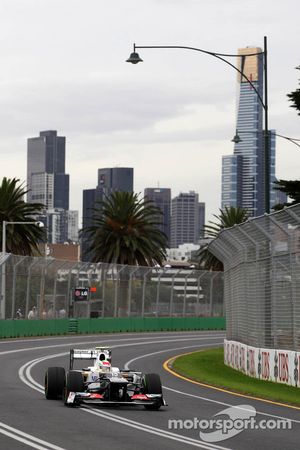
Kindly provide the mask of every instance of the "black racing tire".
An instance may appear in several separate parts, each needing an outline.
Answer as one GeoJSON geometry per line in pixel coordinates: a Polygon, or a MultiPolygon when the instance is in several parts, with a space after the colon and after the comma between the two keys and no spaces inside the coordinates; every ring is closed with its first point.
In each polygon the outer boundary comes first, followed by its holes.
{"type": "Polygon", "coordinates": [[[45,374],[45,381],[44,385],[45,395],[46,399],[56,400],[62,397],[64,388],[65,380],[65,369],[61,367],[49,367],[45,374]]]}
{"type": "MultiPolygon", "coordinates": [[[[145,394],[158,394],[162,395],[162,386],[159,374],[151,373],[149,374],[144,374],[143,379],[143,383],[144,387],[143,390],[145,394]]],[[[158,399],[157,399],[156,403],[152,405],[144,405],[145,409],[150,410],[158,410],[162,405],[162,399],[160,398],[158,399]]]]}
{"type": "Polygon", "coordinates": [[[146,394],[162,394],[162,386],[161,382],[160,377],[158,374],[152,373],[148,373],[150,374],[144,374],[143,378],[144,392],[146,394]]]}
{"type": "Polygon", "coordinates": [[[64,392],[64,402],[66,406],[76,406],[76,404],[68,404],[67,402],[70,392],[82,392],[86,389],[84,389],[84,384],[83,377],[81,373],[76,371],[69,371],[66,375],[65,381],[64,392]]]}

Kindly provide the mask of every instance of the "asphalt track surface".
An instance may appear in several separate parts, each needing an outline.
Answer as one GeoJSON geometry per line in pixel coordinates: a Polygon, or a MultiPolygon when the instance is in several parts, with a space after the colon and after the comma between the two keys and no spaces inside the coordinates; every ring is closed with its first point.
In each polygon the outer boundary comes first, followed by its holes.
{"type": "Polygon", "coordinates": [[[0,341],[0,449],[15,450],[33,448],[41,449],[68,450],[113,450],[158,449],[175,450],[192,448],[225,450],[226,449],[254,449],[287,450],[300,448],[300,410],[235,396],[191,383],[174,376],[163,369],[163,362],[173,356],[195,350],[218,346],[222,345],[223,332],[170,332],[166,333],[123,334],[79,336],[9,340],[0,341]],[[162,379],[164,394],[168,406],[156,411],[148,411],[141,407],[94,407],[66,408],[61,401],[46,400],[43,393],[43,384],[45,369],[49,366],[64,366],[67,370],[69,349],[73,347],[84,348],[100,344],[112,346],[113,350],[113,366],[128,367],[148,373],[155,372],[159,373],[162,379]],[[292,429],[286,430],[279,429],[269,430],[256,429],[243,431],[231,438],[214,443],[202,440],[199,436],[199,428],[191,429],[171,429],[168,425],[170,419],[194,420],[194,418],[210,420],[216,414],[231,406],[239,406],[243,412],[250,406],[256,408],[256,420],[276,420],[280,418],[291,420],[292,429]]]}

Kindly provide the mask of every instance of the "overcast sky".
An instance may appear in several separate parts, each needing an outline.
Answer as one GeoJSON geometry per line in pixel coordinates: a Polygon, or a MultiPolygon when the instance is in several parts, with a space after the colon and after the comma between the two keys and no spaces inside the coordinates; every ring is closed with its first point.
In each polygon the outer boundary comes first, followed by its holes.
{"type": "MultiPolygon", "coordinates": [[[[82,189],[95,188],[97,181],[97,169],[103,167],[126,166],[134,167],[134,186],[136,192],[143,192],[145,187],[171,187],[173,196],[193,189],[199,193],[199,200],[206,203],[208,220],[220,208],[221,186],[221,155],[233,153],[232,139],[235,129],[236,107],[236,72],[227,65],[210,56],[187,50],[139,50],[143,63],[136,65],[126,63],[135,41],[136,45],[185,45],[223,53],[237,53],[238,47],[263,46],[263,35],[268,36],[269,102],[269,126],[279,133],[292,137],[300,138],[300,118],[287,100],[286,94],[298,87],[300,72],[294,69],[300,62],[299,0],[117,0],[113,1],[93,0],[0,0],[0,143],[1,155],[0,176],[17,177],[24,181],[26,177],[26,154],[27,138],[35,136],[42,130],[55,129],[67,139],[66,172],[70,174],[70,209],[82,210],[82,189]]],[[[299,178],[300,148],[278,138],[277,143],[276,173],[279,178],[299,178]]]]}

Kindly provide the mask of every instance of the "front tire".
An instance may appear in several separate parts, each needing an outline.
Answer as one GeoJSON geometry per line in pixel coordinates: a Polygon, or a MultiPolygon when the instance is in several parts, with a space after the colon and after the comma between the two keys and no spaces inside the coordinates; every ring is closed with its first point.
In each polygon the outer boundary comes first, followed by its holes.
{"type": "MultiPolygon", "coordinates": [[[[143,390],[145,394],[157,394],[162,395],[162,386],[159,374],[151,373],[149,374],[145,374],[143,378],[143,382],[144,388],[143,390]]],[[[158,410],[162,405],[162,398],[158,398],[155,403],[156,404],[150,405],[144,405],[145,409],[150,410],[158,410]]]]}
{"type": "Polygon", "coordinates": [[[84,390],[84,383],[82,375],[80,372],[73,371],[69,371],[66,375],[65,385],[64,390],[64,402],[66,406],[74,406],[77,404],[68,404],[67,402],[70,392],[83,392],[84,390]]]}
{"type": "Polygon", "coordinates": [[[65,381],[65,369],[61,367],[49,367],[45,374],[45,381],[44,386],[46,399],[51,399],[55,400],[61,398],[63,394],[64,387],[65,381]]]}

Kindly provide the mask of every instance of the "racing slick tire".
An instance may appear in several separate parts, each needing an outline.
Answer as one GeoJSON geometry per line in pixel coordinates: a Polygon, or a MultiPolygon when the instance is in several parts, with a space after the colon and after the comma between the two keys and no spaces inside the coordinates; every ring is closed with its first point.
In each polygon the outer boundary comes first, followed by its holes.
{"type": "Polygon", "coordinates": [[[64,402],[66,406],[76,406],[76,403],[67,403],[67,400],[69,396],[70,392],[83,392],[84,390],[84,385],[83,378],[81,373],[76,371],[69,371],[66,375],[64,389],[64,402]]]}
{"type": "MultiPolygon", "coordinates": [[[[162,386],[161,382],[160,377],[158,374],[152,373],[148,373],[150,374],[144,374],[143,378],[143,382],[144,388],[143,390],[145,394],[158,394],[162,395],[162,386]]],[[[163,405],[161,397],[156,402],[155,404],[151,405],[144,405],[145,409],[150,410],[157,410],[163,405]]]]}
{"type": "Polygon", "coordinates": [[[44,386],[46,399],[51,399],[55,400],[61,398],[63,394],[64,387],[65,381],[65,369],[61,367],[49,367],[45,374],[45,381],[44,386]]]}

